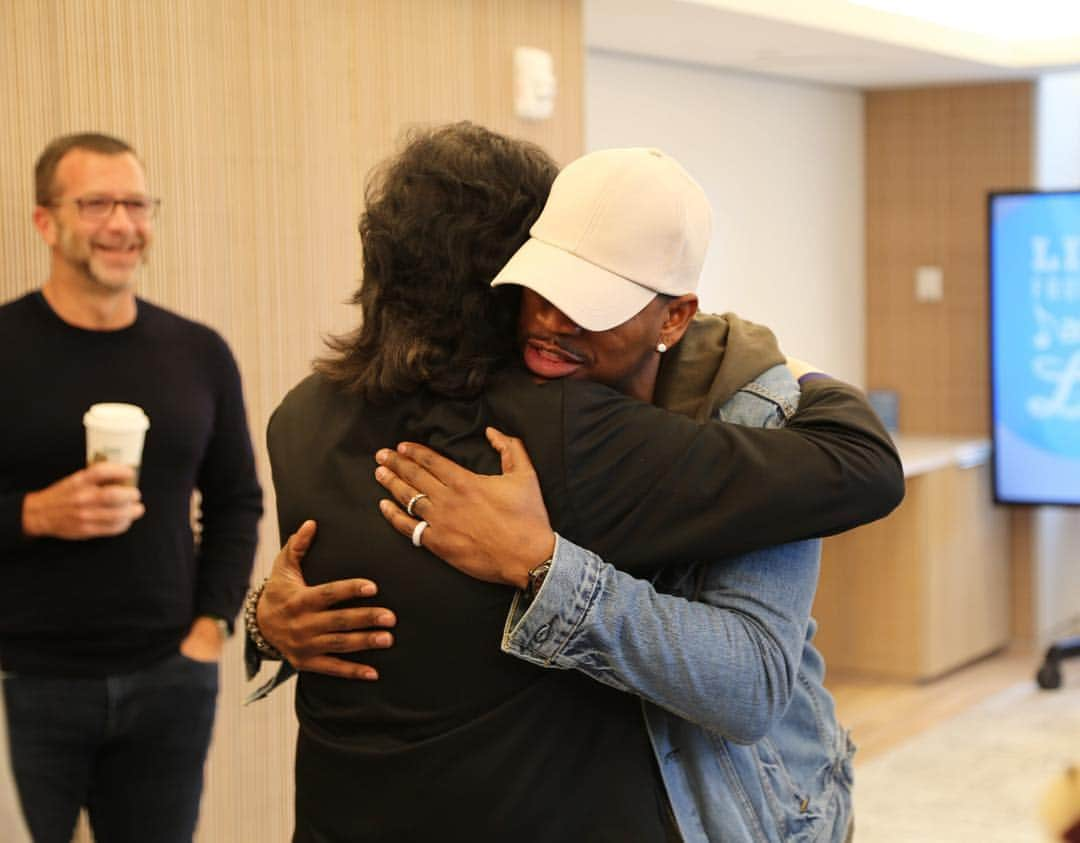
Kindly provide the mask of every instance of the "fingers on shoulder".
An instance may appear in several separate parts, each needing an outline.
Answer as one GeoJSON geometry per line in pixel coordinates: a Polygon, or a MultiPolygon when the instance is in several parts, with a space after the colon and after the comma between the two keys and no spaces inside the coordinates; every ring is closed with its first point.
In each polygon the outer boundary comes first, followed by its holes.
{"type": "Polygon", "coordinates": [[[505,434],[494,428],[487,428],[488,440],[500,455],[504,472],[514,469],[531,469],[532,465],[523,440],[518,437],[505,434]]]}
{"type": "Polygon", "coordinates": [[[380,510],[383,515],[390,523],[395,530],[405,536],[411,536],[414,529],[419,520],[408,516],[406,512],[395,502],[384,498],[380,503],[380,510]]]}
{"type": "MultiPolygon", "coordinates": [[[[403,475],[417,486],[417,481],[431,481],[453,487],[456,480],[470,473],[465,469],[461,468],[458,464],[425,446],[414,443],[401,443],[401,461],[403,466],[408,465],[413,474],[403,475]]],[[[423,491],[433,491],[429,483],[421,482],[418,487],[423,491]]]]}
{"type": "MultiPolygon", "coordinates": [[[[430,486],[432,478],[430,474],[409,456],[404,455],[396,451],[390,451],[382,462],[382,467],[390,471],[393,476],[378,478],[384,486],[394,486],[407,483],[413,486],[424,485],[430,486]]],[[[377,476],[381,473],[377,471],[377,476]]]]}
{"type": "Polygon", "coordinates": [[[404,459],[409,460],[430,471],[435,467],[439,465],[443,458],[427,446],[416,443],[409,442],[400,444],[398,453],[404,459]]]}
{"type": "Polygon", "coordinates": [[[494,427],[488,427],[485,431],[487,437],[492,446],[500,450],[505,448],[523,445],[522,440],[515,436],[505,433],[494,427]]]}

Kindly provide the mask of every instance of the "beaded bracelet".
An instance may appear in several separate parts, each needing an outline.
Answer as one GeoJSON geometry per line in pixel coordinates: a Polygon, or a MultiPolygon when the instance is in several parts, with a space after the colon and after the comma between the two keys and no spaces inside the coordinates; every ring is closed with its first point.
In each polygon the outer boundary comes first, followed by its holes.
{"type": "Polygon", "coordinates": [[[283,655],[263,637],[258,626],[256,611],[257,604],[269,580],[268,576],[256,587],[249,589],[244,602],[244,618],[247,635],[260,653],[269,659],[283,660],[283,655]]]}

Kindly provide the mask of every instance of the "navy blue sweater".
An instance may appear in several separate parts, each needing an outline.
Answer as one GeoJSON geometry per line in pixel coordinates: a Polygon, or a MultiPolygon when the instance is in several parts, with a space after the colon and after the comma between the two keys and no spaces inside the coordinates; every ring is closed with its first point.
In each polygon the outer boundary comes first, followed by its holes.
{"type": "Polygon", "coordinates": [[[0,428],[0,663],[5,671],[38,675],[99,676],[138,669],[174,651],[198,614],[234,618],[248,584],[262,507],[236,363],[223,339],[210,329],[139,299],[137,321],[120,331],[91,331],[70,326],[56,315],[38,291],[0,307],[0,428]],[[85,467],[84,412],[97,402],[127,402],[142,407],[150,419],[138,481],[147,513],[121,536],[80,541],[24,538],[21,526],[22,497],[85,467]],[[196,541],[191,524],[191,502],[194,489],[201,493],[201,539],[196,541]]]}

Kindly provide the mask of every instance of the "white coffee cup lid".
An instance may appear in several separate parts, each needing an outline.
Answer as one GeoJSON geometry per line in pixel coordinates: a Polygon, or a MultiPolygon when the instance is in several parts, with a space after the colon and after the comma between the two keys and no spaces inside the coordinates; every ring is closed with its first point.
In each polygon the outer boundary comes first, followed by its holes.
{"type": "Polygon", "coordinates": [[[149,419],[141,408],[133,404],[119,403],[99,403],[91,406],[83,418],[84,425],[116,432],[146,431],[150,427],[149,419]]]}

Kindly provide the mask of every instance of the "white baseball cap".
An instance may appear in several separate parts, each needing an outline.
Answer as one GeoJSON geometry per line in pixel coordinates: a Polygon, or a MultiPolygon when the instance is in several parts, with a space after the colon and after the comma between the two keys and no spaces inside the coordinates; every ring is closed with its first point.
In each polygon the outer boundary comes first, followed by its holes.
{"type": "Polygon", "coordinates": [[[711,209],[703,190],[678,163],[659,150],[646,148],[607,149],[587,154],[565,167],[555,180],[547,203],[530,231],[531,238],[512,256],[491,285],[517,284],[535,291],[588,331],[604,331],[621,324],[639,313],[658,293],[676,296],[696,291],[711,232],[711,209]]]}

